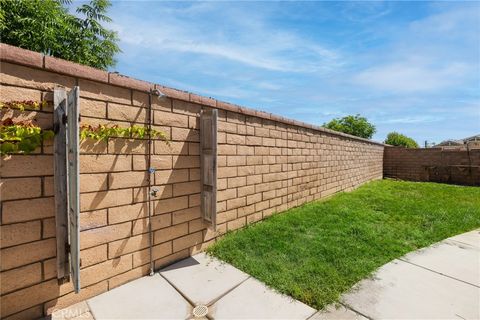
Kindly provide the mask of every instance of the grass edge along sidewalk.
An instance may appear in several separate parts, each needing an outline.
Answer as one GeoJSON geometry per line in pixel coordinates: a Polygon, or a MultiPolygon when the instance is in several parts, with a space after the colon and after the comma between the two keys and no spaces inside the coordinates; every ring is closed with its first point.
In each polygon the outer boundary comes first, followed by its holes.
{"type": "Polygon", "coordinates": [[[380,266],[411,251],[424,247],[454,235],[480,227],[480,187],[467,187],[433,183],[395,181],[386,179],[368,183],[351,192],[340,193],[326,200],[315,201],[273,216],[261,222],[228,234],[208,249],[208,253],[231,264],[265,283],[272,288],[319,309],[338,300],[340,296],[360,280],[369,276],[380,266]]]}

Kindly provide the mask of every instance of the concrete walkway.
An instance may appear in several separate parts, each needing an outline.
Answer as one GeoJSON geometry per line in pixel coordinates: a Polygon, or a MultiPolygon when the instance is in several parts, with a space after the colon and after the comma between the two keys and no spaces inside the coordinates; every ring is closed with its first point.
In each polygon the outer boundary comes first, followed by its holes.
{"type": "Polygon", "coordinates": [[[353,287],[350,292],[344,295],[341,300],[342,307],[338,309],[331,307],[312,318],[316,320],[323,319],[480,319],[480,230],[475,230],[445,240],[426,248],[410,253],[379,268],[372,278],[363,280],[353,287]]]}
{"type": "Polygon", "coordinates": [[[199,254],[167,267],[151,277],[143,277],[55,314],[53,318],[65,318],[65,315],[75,315],[79,319],[299,319],[319,320],[326,319],[480,319],[480,231],[477,230],[447,239],[430,247],[414,252],[381,267],[371,279],[366,279],[357,284],[351,291],[342,297],[340,306],[331,306],[322,311],[318,311],[298,301],[275,292],[253,278],[230,265],[221,262],[204,254],[199,254]]]}
{"type": "Polygon", "coordinates": [[[126,284],[55,314],[53,318],[65,319],[65,315],[75,315],[74,319],[182,319],[308,319],[318,311],[287,296],[279,294],[268,288],[260,282],[230,265],[201,253],[172,265],[151,276],[144,277],[126,284]]]}

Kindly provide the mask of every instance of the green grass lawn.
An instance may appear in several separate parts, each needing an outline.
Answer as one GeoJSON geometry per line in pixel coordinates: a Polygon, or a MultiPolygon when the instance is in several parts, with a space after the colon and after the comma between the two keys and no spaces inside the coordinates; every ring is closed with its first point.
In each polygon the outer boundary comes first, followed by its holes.
{"type": "Polygon", "coordinates": [[[350,193],[341,193],[327,200],[310,203],[273,216],[263,221],[227,235],[208,250],[210,254],[230,263],[280,292],[287,294],[313,307],[319,309],[335,301],[358,281],[369,276],[378,267],[413,250],[430,245],[448,237],[480,227],[480,187],[466,187],[432,183],[423,183],[383,180],[369,183],[350,193]]]}

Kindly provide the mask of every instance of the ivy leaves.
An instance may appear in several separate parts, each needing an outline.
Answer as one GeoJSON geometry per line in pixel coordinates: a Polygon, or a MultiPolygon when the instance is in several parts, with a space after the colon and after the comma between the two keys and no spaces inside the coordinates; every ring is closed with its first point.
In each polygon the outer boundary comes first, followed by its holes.
{"type": "Polygon", "coordinates": [[[28,154],[32,152],[41,145],[43,140],[53,138],[54,132],[50,130],[43,130],[37,126],[29,124],[13,124],[11,125],[4,125],[0,127],[0,154],[3,155],[14,153],[21,153],[28,154]]]}
{"type": "MultiPolygon", "coordinates": [[[[22,120],[14,119],[10,115],[0,120],[0,155],[4,155],[17,153],[22,154],[29,154],[42,145],[42,141],[54,138],[54,132],[51,130],[44,130],[35,124],[33,120],[22,120]]],[[[84,123],[80,128],[79,138],[82,140],[90,139],[100,141],[105,141],[111,138],[121,138],[144,139],[149,138],[162,140],[169,144],[165,133],[147,127],[134,125],[124,128],[114,125],[109,126],[105,125],[99,125],[95,127],[84,123]]],[[[47,105],[46,101],[37,102],[33,101],[12,101],[0,103],[0,110],[19,110],[23,113],[32,110],[37,110],[47,105]]]]}
{"type": "MultiPolygon", "coordinates": [[[[43,130],[31,120],[15,120],[10,115],[0,120],[0,155],[3,155],[15,153],[28,154],[32,152],[40,146],[43,140],[53,138],[54,132],[50,130],[43,130]]],[[[39,102],[28,100],[22,101],[12,101],[0,103],[0,110],[18,110],[22,113],[24,113],[28,110],[37,110],[47,105],[46,101],[39,102]]]]}
{"type": "Polygon", "coordinates": [[[0,109],[14,109],[22,111],[22,112],[26,110],[26,109],[31,110],[37,110],[41,108],[39,107],[46,107],[48,103],[44,100],[40,102],[38,102],[30,100],[25,100],[23,101],[18,101],[0,102],[0,109]]]}
{"type": "MultiPolygon", "coordinates": [[[[41,145],[42,141],[54,138],[54,132],[50,130],[43,130],[39,127],[28,122],[22,123],[15,123],[8,121],[3,124],[0,128],[0,155],[3,155],[15,153],[28,154],[32,152],[41,145]]],[[[83,125],[80,129],[80,140],[92,139],[98,141],[105,141],[111,138],[127,138],[144,139],[149,137],[162,140],[168,144],[166,135],[162,132],[152,129],[150,130],[145,127],[133,125],[126,128],[122,128],[116,125],[111,126],[99,125],[96,127],[89,125],[83,125]]]]}
{"type": "Polygon", "coordinates": [[[100,141],[102,140],[105,141],[112,137],[123,138],[133,138],[142,139],[150,137],[162,140],[168,143],[166,135],[163,132],[141,126],[133,125],[129,127],[125,128],[120,127],[117,125],[108,126],[104,125],[99,125],[95,127],[88,125],[82,125],[80,129],[80,140],[84,140],[89,139],[100,141]]]}

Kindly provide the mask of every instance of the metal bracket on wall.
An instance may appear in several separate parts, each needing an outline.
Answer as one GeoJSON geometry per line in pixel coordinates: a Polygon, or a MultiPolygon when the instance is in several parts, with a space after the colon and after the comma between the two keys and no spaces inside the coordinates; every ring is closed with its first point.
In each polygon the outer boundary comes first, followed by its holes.
{"type": "Polygon", "coordinates": [[[80,260],[79,247],[80,243],[79,220],[80,209],[79,204],[79,93],[78,86],[68,92],[63,88],[54,88],[54,126],[56,134],[54,140],[54,178],[55,200],[56,233],[57,245],[57,279],[71,278],[76,293],[80,292],[80,260]]]}

